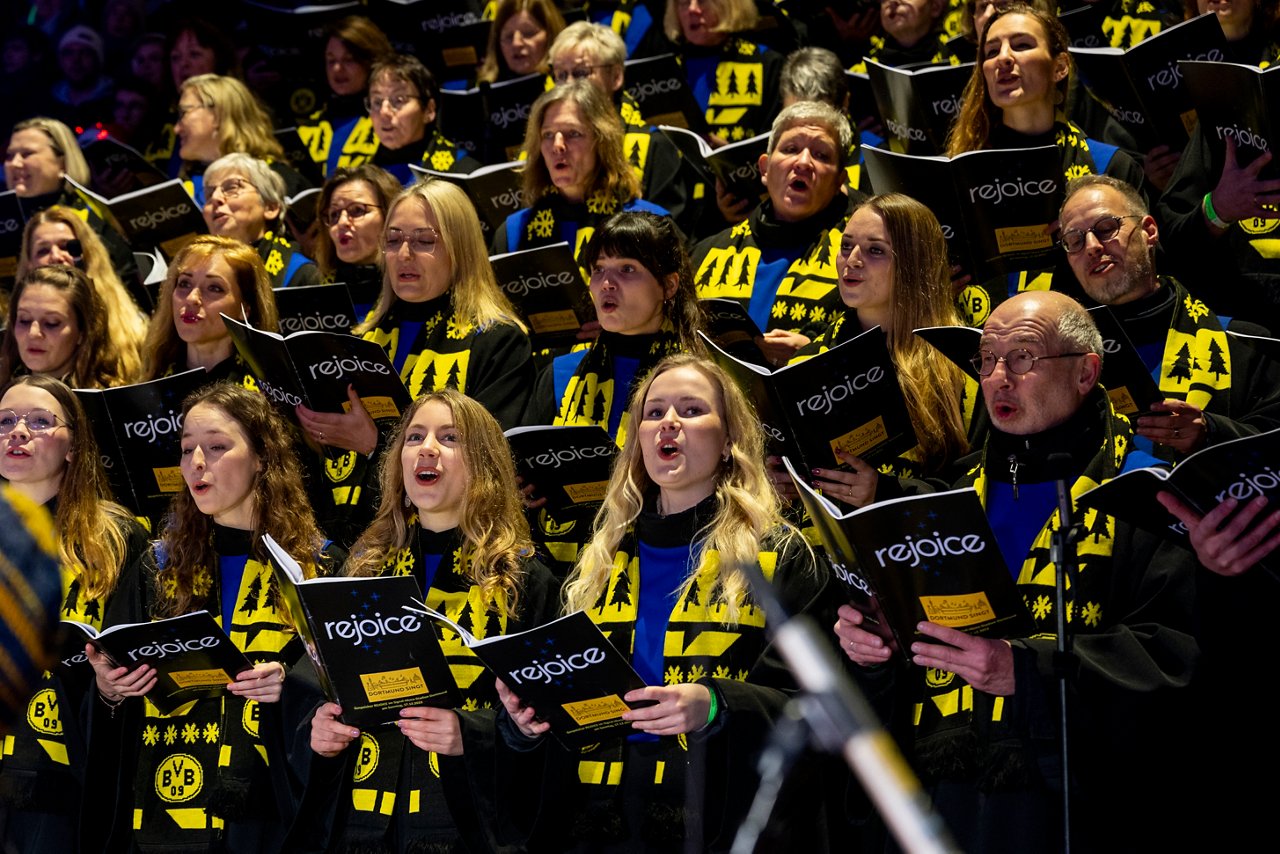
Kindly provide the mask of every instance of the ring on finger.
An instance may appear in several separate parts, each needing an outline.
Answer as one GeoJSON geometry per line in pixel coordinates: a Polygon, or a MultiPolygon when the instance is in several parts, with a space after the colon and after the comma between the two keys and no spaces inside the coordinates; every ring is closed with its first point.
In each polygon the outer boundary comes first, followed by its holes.
{"type": "Polygon", "coordinates": [[[1172,432],[1172,434],[1175,439],[1180,438],[1181,432],[1179,428],[1175,428],[1172,432]]]}

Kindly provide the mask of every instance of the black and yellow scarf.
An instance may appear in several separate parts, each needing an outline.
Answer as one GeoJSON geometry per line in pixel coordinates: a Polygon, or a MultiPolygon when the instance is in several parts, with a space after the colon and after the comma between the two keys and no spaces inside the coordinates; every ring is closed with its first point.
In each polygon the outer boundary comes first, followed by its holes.
{"type": "MultiPolygon", "coordinates": [[[[137,845],[207,845],[223,837],[227,820],[275,820],[275,800],[268,774],[268,756],[260,737],[260,711],[258,702],[225,693],[221,697],[193,701],[164,716],[147,700],[141,730],[125,736],[139,739],[132,816],[133,837],[137,845]]],[[[285,604],[280,595],[272,565],[247,558],[236,597],[237,604],[227,634],[253,664],[271,662],[292,663],[301,651],[285,604]]],[[[211,603],[210,612],[222,623],[216,566],[198,572],[193,586],[197,595],[211,603]]],[[[215,549],[224,556],[249,553],[248,533],[217,528],[214,535],[215,549]]]]}
{"type": "MultiPolygon", "coordinates": [[[[911,667],[917,695],[913,718],[920,772],[929,778],[978,779],[980,786],[1022,785],[1033,772],[1017,716],[1005,698],[976,691],[959,676],[946,671],[911,667]]],[[[1087,508],[1076,517],[1086,533],[1077,545],[1078,565],[1076,577],[1067,592],[1068,621],[1074,634],[1107,629],[1126,615],[1108,611],[1116,569],[1112,564],[1116,519],[1087,508]]],[[[1080,495],[1120,473],[1132,448],[1133,432],[1128,420],[1115,412],[1100,389],[1088,398],[1069,424],[1075,445],[1073,456],[1085,466],[1070,488],[1073,503],[1080,495]],[[1092,427],[1090,418],[1101,420],[1092,427]],[[1085,460],[1090,447],[1096,450],[1085,460]]],[[[1032,623],[1028,638],[1050,640],[1056,638],[1055,591],[1055,566],[1050,554],[1051,537],[1059,526],[1056,509],[1040,528],[1015,578],[1032,623]]],[[[1012,445],[1014,440],[991,437],[983,449],[979,462],[954,486],[974,488],[986,506],[990,466],[1008,467],[994,445],[1012,445]]],[[[1034,702],[1035,686],[1020,686],[1017,703],[1034,702]]]]}

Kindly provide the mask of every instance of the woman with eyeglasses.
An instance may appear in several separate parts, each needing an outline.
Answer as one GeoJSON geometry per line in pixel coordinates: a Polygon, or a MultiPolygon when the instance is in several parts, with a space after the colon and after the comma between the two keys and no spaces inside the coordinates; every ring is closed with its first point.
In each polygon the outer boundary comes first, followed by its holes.
{"type": "Polygon", "coordinates": [[[594,232],[608,217],[618,212],[638,210],[665,216],[667,210],[639,198],[639,180],[626,159],[623,146],[624,130],[617,111],[596,86],[586,81],[556,87],[539,96],[530,109],[524,145],[528,158],[523,174],[523,190],[529,206],[509,216],[503,226],[493,233],[492,253],[499,254],[566,241],[578,256],[594,232]]]}
{"type": "Polygon", "coordinates": [[[477,73],[477,81],[492,83],[516,78],[546,70],[546,57],[548,49],[565,26],[564,19],[553,0],[499,0],[495,9],[485,57],[477,73]]]}
{"type": "Polygon", "coordinates": [[[370,75],[369,93],[365,103],[375,137],[374,163],[386,169],[407,185],[417,179],[408,167],[412,164],[442,172],[469,173],[480,167],[480,163],[464,149],[445,139],[436,126],[438,88],[432,74],[416,57],[394,54],[375,64],[370,75]]]}
{"type": "Polygon", "coordinates": [[[278,316],[269,277],[258,254],[240,241],[206,234],[197,238],[174,257],[160,291],[144,347],[146,361],[145,378],[150,380],[196,368],[204,368],[208,384],[224,380],[248,384],[253,376],[237,354],[221,315],[234,317],[266,331],[278,331],[278,316]]]}
{"type": "MultiPolygon", "coordinates": [[[[1084,174],[1109,174],[1141,190],[1146,185],[1141,166],[1122,150],[1090,138],[1066,116],[1064,112],[1071,74],[1070,38],[1057,16],[1025,3],[1011,3],[995,10],[979,40],[978,59],[948,139],[947,155],[952,157],[973,150],[1025,148],[1054,145],[1060,152],[1064,188],[1067,181],[1084,174]]],[[[982,293],[962,294],[962,310],[969,325],[982,325],[991,308],[1012,294],[1053,285],[1074,291],[1074,278],[1047,270],[1017,270],[998,280],[971,284],[971,288],[982,293]]]]}
{"type": "MultiPolygon", "coordinates": [[[[126,509],[112,501],[94,435],[78,398],[63,382],[47,377],[31,374],[11,380],[0,396],[0,473],[10,489],[48,508],[54,519],[63,578],[62,619],[78,621],[100,630],[118,623],[134,621],[142,611],[142,586],[153,567],[147,534],[126,509]]],[[[0,846],[5,851],[78,851],[77,830],[80,806],[85,793],[86,734],[82,726],[82,702],[92,699],[92,669],[84,662],[45,675],[8,732],[4,761],[0,763],[0,846]]]]}
{"type": "MultiPolygon", "coordinates": [[[[915,328],[959,325],[960,321],[952,296],[946,242],[937,219],[927,207],[903,194],[887,194],[871,197],[856,208],[844,229],[836,262],[841,297],[846,308],[823,334],[797,354],[798,361],[823,352],[877,326],[883,333],[919,444],[896,460],[884,473],[852,454],[836,452],[850,470],[821,469],[813,471],[813,485],[829,497],[858,507],[898,494],[894,477],[929,477],[969,451],[968,430],[979,388],[953,362],[912,332],[915,328]]],[[[776,457],[770,474],[780,492],[794,498],[794,489],[776,457]]]]}
{"type": "Polygon", "coordinates": [[[371,124],[365,102],[373,65],[394,53],[394,48],[384,32],[365,15],[353,15],[338,20],[328,28],[323,57],[328,94],[316,111],[298,126],[298,133],[325,176],[333,176],[339,168],[350,168],[364,163],[377,145],[371,136],[371,124]]]}
{"type": "MultiPolygon", "coordinates": [[[[417,579],[426,603],[481,638],[524,631],[555,618],[558,586],[536,558],[516,488],[513,460],[500,426],[480,403],[451,388],[425,394],[406,411],[390,441],[380,476],[381,502],[375,519],[354,546],[343,573],[349,576],[409,575],[417,579]]],[[[339,720],[341,706],[322,701],[300,735],[308,738],[311,757],[305,769],[295,760],[306,785],[303,810],[289,840],[295,850],[351,850],[362,847],[391,852],[450,850],[504,851],[496,840],[493,749],[495,708],[499,707],[492,675],[454,635],[440,641],[463,700],[458,709],[412,707],[401,710],[397,725],[363,732],[339,720]]]]}
{"type": "Polygon", "coordinates": [[[286,672],[304,653],[261,538],[267,533],[300,562],[307,577],[329,573],[332,557],[314,519],[290,440],[292,433],[263,394],[229,383],[217,383],[193,393],[183,402],[180,469],[186,488],[174,496],[157,548],[158,569],[147,590],[147,618],[167,618],[207,609],[252,665],[233,675],[222,695],[196,700],[166,715],[141,701],[156,684],[156,670],[148,665],[115,667],[104,657],[92,656],[100,699],[91,748],[90,780],[97,783],[92,844],[105,851],[279,852],[294,809],[282,788],[286,761],[281,703],[286,672]]]}
{"type": "Polygon", "coordinates": [[[290,240],[284,222],[287,203],[285,184],[279,174],[264,161],[245,154],[233,153],[217,159],[205,171],[205,190],[202,213],[210,234],[236,239],[256,250],[260,255],[274,287],[313,285],[319,283],[319,272],[294,241],[290,240]]]}
{"type": "Polygon", "coordinates": [[[363,319],[381,291],[382,271],[379,265],[382,254],[381,241],[386,212],[402,189],[399,181],[387,171],[371,163],[351,168],[340,168],[327,180],[318,198],[317,207],[322,226],[316,240],[316,263],[323,281],[344,282],[350,290],[358,321],[363,319]]]}
{"type": "Polygon", "coordinates": [[[91,180],[90,171],[75,134],[62,122],[47,117],[34,117],[14,124],[5,153],[4,168],[5,187],[22,200],[22,209],[27,217],[54,205],[71,208],[90,225],[106,246],[113,266],[123,281],[132,281],[138,277],[138,270],[130,247],[121,235],[104,221],[64,179],[69,178],[83,186],[89,186],[91,180]]]}
{"type": "Polygon", "coordinates": [[[209,164],[233,152],[264,161],[283,179],[286,195],[293,196],[310,187],[310,183],[287,163],[283,149],[275,136],[270,116],[245,84],[233,77],[213,74],[201,74],[188,79],[181,85],[175,130],[178,142],[178,153],[184,163],[181,176],[190,179],[192,195],[199,204],[207,198],[202,175],[209,164]]]}
{"type": "MultiPolygon", "coordinates": [[[[21,253],[18,260],[17,278],[21,279],[32,270],[43,266],[62,265],[73,266],[84,271],[100,298],[106,315],[108,337],[126,372],[133,377],[141,372],[141,346],[150,316],[141,309],[112,266],[106,247],[98,236],[74,210],[59,205],[48,208],[29,218],[24,232],[21,253]]],[[[139,286],[135,294],[150,304],[150,296],[139,286]]]]}
{"type": "MultiPolygon", "coordinates": [[[[524,763],[545,765],[541,799],[526,791],[510,805],[512,821],[527,830],[529,850],[590,852],[726,851],[750,804],[757,782],[752,760],[794,687],[772,651],[759,598],[752,596],[747,566],[759,566],[790,613],[811,612],[825,622],[825,580],[801,534],[785,521],[763,467],[764,430],[741,391],[714,363],[687,353],[664,358],[640,383],[627,411],[631,428],[612,472],[594,531],[562,593],[567,611],[583,610],[630,660],[647,687],[628,692],[623,700],[653,702],[625,713],[630,735],[571,752],[546,737],[548,725],[512,691],[510,680],[497,686],[505,709],[497,727],[505,743],[522,752],[524,763]]],[[[811,810],[821,798],[784,798],[777,814],[787,816],[786,850],[809,851],[821,829],[811,810]]]]}
{"type": "MultiPolygon", "coordinates": [[[[505,429],[518,426],[535,379],[530,343],[524,327],[494,278],[475,211],[463,190],[442,181],[423,181],[403,191],[386,210],[382,247],[383,284],[379,298],[369,316],[352,331],[383,346],[413,399],[444,388],[455,388],[482,403],[505,429]]],[[[372,511],[370,500],[357,486],[367,489],[373,483],[368,463],[384,445],[393,424],[376,424],[359,399],[360,389],[351,388],[351,409],[344,413],[320,413],[299,405],[297,412],[301,426],[317,445],[335,450],[326,468],[337,504],[347,504],[355,531],[362,530],[372,511]]]]}
{"type": "Polygon", "coordinates": [[[138,378],[138,363],[126,361],[126,356],[112,347],[108,324],[110,319],[96,288],[83,272],[73,267],[55,265],[34,268],[15,284],[9,305],[7,326],[0,347],[0,384],[20,374],[36,374],[62,380],[72,387],[98,389],[129,384],[138,378]]]}

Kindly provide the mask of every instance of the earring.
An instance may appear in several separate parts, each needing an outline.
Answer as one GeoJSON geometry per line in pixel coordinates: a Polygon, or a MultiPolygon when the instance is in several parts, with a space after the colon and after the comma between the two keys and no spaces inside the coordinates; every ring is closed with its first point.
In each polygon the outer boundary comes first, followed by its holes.
{"type": "Polygon", "coordinates": [[[731,458],[732,454],[731,449],[726,448],[722,456],[722,462],[729,462],[731,458]]]}
{"type": "Polygon", "coordinates": [[[406,492],[403,499],[404,508],[409,509],[412,505],[410,497],[406,492]]]}

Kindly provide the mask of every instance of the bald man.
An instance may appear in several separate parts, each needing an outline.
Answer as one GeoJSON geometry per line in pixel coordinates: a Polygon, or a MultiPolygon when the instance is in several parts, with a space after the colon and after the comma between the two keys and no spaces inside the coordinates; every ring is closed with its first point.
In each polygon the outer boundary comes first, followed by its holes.
{"type": "MultiPolygon", "coordinates": [[[[932,623],[920,623],[921,639],[911,645],[912,667],[899,677],[914,706],[916,767],[964,850],[1054,851],[1060,838],[1059,795],[1051,793],[1056,742],[1054,568],[1049,552],[1051,529],[1056,527],[1056,478],[1065,478],[1074,495],[1131,467],[1156,464],[1155,458],[1133,450],[1131,424],[1113,411],[1099,383],[1102,340],[1088,312],[1068,297],[1054,292],[1027,292],[1000,304],[989,317],[974,359],[993,427],[983,447],[960,462],[963,474],[953,487],[974,487],[982,498],[1003,556],[1027,605],[1033,629],[1025,639],[981,639],[932,623]]],[[[1135,721],[1175,720],[1198,653],[1191,631],[1194,559],[1189,553],[1110,517],[1087,511],[1078,519],[1085,533],[1076,546],[1078,574],[1067,590],[1074,655],[1067,668],[1073,689],[1075,788],[1073,814],[1086,816],[1088,832],[1117,825],[1102,818],[1134,780],[1115,771],[1151,768],[1151,779],[1140,782],[1144,794],[1171,778],[1153,757],[1165,755],[1154,725],[1134,733],[1135,721]]],[[[849,659],[867,669],[888,663],[890,652],[877,637],[861,629],[859,612],[844,606],[835,630],[849,659]]],[[[1121,841],[1110,836],[1094,842],[1113,846],[1121,841]]],[[[1121,848],[1144,841],[1129,838],[1121,848]]]]}

